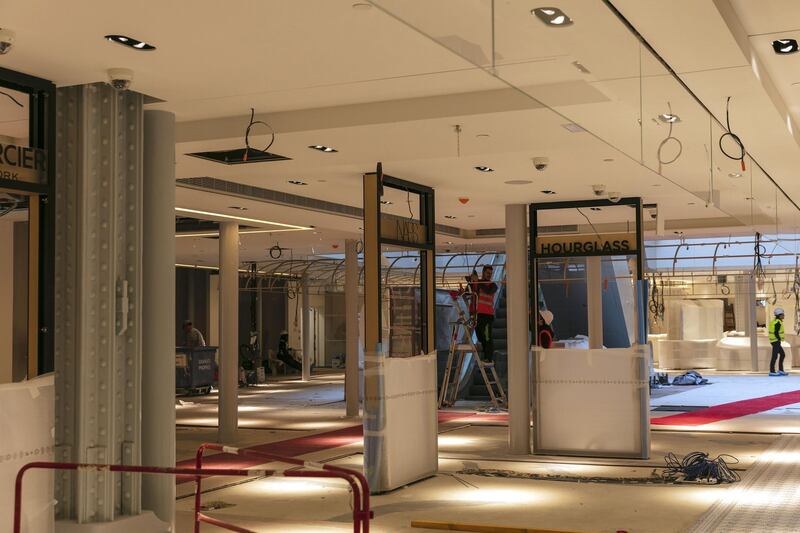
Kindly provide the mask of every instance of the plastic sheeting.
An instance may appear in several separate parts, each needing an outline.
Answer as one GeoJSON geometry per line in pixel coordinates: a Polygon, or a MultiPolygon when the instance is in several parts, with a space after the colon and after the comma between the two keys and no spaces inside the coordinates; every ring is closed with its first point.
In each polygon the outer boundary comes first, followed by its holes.
{"type": "Polygon", "coordinates": [[[717,339],[699,340],[662,340],[654,341],[658,346],[657,350],[659,354],[659,367],[663,369],[695,369],[716,368],[718,359],[717,339]]]}
{"type": "MultiPolygon", "coordinates": [[[[10,533],[12,529],[15,478],[20,468],[31,461],[54,461],[54,378],[51,374],[30,381],[0,385],[0,472],[0,533],[10,533]]],[[[53,531],[53,477],[50,471],[37,470],[28,472],[24,477],[22,529],[23,533],[48,533],[53,531]]]]}
{"type": "Polygon", "coordinates": [[[436,352],[430,354],[404,358],[386,357],[382,355],[368,354],[365,360],[368,373],[377,372],[380,384],[377,398],[367,398],[364,405],[375,406],[364,416],[365,451],[365,467],[371,491],[377,493],[389,491],[436,474],[438,467],[438,430],[437,409],[436,352]]]}
{"type": "Polygon", "coordinates": [[[535,453],[551,455],[575,455],[599,457],[625,457],[648,458],[650,453],[649,426],[649,347],[636,345],[632,348],[610,349],[535,349],[533,355],[533,448],[535,453]]]}

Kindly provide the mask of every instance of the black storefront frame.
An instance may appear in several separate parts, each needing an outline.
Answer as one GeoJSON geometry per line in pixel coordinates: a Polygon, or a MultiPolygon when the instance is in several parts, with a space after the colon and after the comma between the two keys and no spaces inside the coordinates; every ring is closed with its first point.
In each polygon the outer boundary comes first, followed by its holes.
{"type": "Polygon", "coordinates": [[[54,332],[55,221],[56,87],[51,81],[0,67],[0,89],[4,88],[27,94],[29,98],[29,146],[45,150],[47,155],[46,184],[37,184],[4,179],[0,178],[0,188],[11,191],[38,194],[40,199],[39,233],[38,332],[37,374],[52,372],[54,368],[54,332]]]}
{"type": "MultiPolygon", "coordinates": [[[[613,251],[606,252],[600,251],[589,253],[582,252],[578,254],[561,254],[557,257],[607,256],[632,255],[636,257],[637,282],[644,280],[644,248],[642,218],[642,199],[638,197],[628,197],[613,201],[606,199],[536,203],[529,204],[529,236],[529,273],[530,277],[529,296],[531,313],[530,314],[530,328],[534,335],[534,339],[538,339],[538,322],[537,318],[539,310],[538,271],[538,259],[556,257],[555,255],[540,255],[536,253],[536,242],[538,235],[538,212],[547,210],[604,207],[629,206],[635,209],[635,225],[636,249],[635,254],[613,251]]],[[[646,329],[643,336],[646,338],[646,329]]],[[[641,323],[638,329],[642,329],[641,323]]],[[[640,330],[639,334],[640,338],[642,334],[640,330]]]]}

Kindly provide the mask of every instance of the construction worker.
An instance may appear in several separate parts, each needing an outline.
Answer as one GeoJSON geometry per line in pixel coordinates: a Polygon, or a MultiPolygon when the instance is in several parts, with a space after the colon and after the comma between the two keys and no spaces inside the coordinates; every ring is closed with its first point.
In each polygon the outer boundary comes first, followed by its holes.
{"type": "Polygon", "coordinates": [[[492,330],[495,310],[494,303],[495,295],[498,289],[497,285],[492,281],[493,267],[490,265],[484,265],[482,269],[481,279],[474,283],[474,297],[477,301],[476,308],[477,315],[476,324],[476,336],[482,347],[484,361],[488,363],[492,363],[494,359],[494,354],[493,335],[492,330]]]}
{"type": "Polygon", "coordinates": [[[554,338],[554,332],[551,325],[554,317],[553,313],[550,311],[545,309],[539,311],[538,324],[538,346],[547,349],[551,348],[554,338]]]}
{"type": "Polygon", "coordinates": [[[781,344],[785,337],[783,320],[784,318],[784,310],[779,307],[774,309],[775,318],[769,323],[769,331],[768,329],[769,340],[772,346],[772,355],[770,363],[770,376],[785,376],[789,374],[784,371],[784,365],[785,353],[781,344]],[[775,364],[780,354],[778,372],[775,371],[775,364]]]}

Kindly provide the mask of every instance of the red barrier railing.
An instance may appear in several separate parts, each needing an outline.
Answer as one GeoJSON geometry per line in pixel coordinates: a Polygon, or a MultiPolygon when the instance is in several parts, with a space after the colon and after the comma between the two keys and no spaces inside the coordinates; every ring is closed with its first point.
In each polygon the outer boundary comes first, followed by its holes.
{"type": "MultiPolygon", "coordinates": [[[[280,462],[314,470],[285,470],[280,473],[286,477],[338,478],[347,481],[353,491],[353,511],[354,533],[369,533],[369,522],[373,515],[370,509],[368,481],[361,472],[336,466],[275,455],[250,449],[243,449],[211,443],[203,443],[196,452],[196,468],[198,472],[202,471],[204,454],[207,449],[235,455],[257,458],[266,462],[280,462]]],[[[246,530],[238,529],[234,526],[200,513],[201,491],[202,474],[196,477],[195,502],[195,533],[200,533],[200,522],[206,522],[233,531],[250,533],[246,530]]]]}
{"type": "MultiPolygon", "coordinates": [[[[193,476],[199,479],[203,477],[223,475],[228,476],[240,476],[247,477],[279,474],[273,471],[250,469],[225,469],[215,468],[205,469],[158,467],[123,465],[67,463],[49,462],[33,462],[23,466],[18,472],[15,482],[15,489],[13,533],[21,533],[22,489],[23,477],[28,470],[35,469],[62,470],[86,470],[118,472],[179,475],[193,476]]],[[[233,530],[242,533],[255,533],[247,530],[239,528],[233,530]]]]}

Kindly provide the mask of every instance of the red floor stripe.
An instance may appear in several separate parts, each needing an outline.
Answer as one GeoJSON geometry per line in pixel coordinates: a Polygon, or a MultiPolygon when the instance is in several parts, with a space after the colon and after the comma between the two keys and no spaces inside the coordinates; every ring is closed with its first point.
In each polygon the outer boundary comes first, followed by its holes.
{"type": "Polygon", "coordinates": [[[729,419],[737,418],[770,410],[775,408],[800,402],[800,390],[773,395],[727,403],[692,412],[684,413],[651,419],[651,425],[686,426],[698,426],[729,419]]]}
{"type": "MultiPolygon", "coordinates": [[[[327,432],[253,446],[246,449],[292,458],[325,450],[348,445],[360,441],[363,436],[363,428],[361,424],[327,432]]],[[[203,466],[209,468],[222,468],[243,469],[252,467],[262,463],[257,459],[230,454],[222,453],[208,456],[203,462],[203,466]]],[[[507,420],[507,415],[498,415],[470,412],[448,411],[440,411],[437,416],[440,423],[463,419],[479,421],[507,420]]],[[[193,459],[177,462],[178,467],[193,467],[195,463],[193,459]]],[[[189,476],[176,476],[177,484],[188,482],[194,479],[189,476]]]]}

